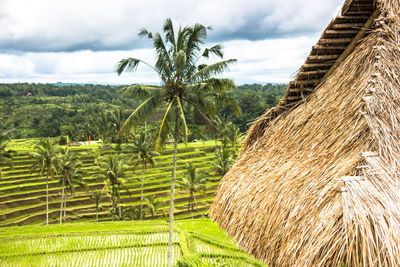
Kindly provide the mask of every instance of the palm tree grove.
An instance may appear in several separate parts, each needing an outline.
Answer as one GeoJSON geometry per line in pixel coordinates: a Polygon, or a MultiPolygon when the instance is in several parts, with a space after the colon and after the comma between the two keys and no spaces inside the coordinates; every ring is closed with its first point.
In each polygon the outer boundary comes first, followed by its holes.
{"type": "Polygon", "coordinates": [[[393,0],[339,0],[313,1],[284,0],[279,2],[219,1],[83,1],[42,1],[0,0],[0,139],[0,266],[164,266],[168,267],[281,266],[400,266],[400,186],[399,112],[400,108],[399,56],[400,3],[393,0]]]}

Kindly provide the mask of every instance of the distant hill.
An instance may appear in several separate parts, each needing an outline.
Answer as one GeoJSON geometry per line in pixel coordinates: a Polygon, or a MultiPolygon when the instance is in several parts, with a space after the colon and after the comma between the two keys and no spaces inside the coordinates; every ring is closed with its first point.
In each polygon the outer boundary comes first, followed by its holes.
{"type": "MultiPolygon", "coordinates": [[[[0,124],[0,131],[16,129],[12,134],[13,138],[52,137],[67,135],[77,140],[87,138],[88,132],[98,118],[104,113],[111,113],[121,109],[126,110],[121,119],[125,119],[130,112],[139,105],[141,100],[124,96],[118,91],[126,86],[121,85],[77,84],[59,82],[55,84],[32,84],[26,83],[0,84],[0,118],[4,118],[0,124]]],[[[266,109],[275,106],[286,90],[286,84],[268,84],[248,84],[242,85],[231,91],[229,95],[237,100],[243,112],[237,117],[231,108],[226,108],[219,110],[218,115],[225,117],[239,126],[242,131],[246,131],[249,123],[264,113],[266,109]]],[[[212,138],[208,133],[199,132],[200,127],[192,116],[187,116],[192,135],[191,139],[212,138]]],[[[98,137],[96,133],[91,132],[92,137],[98,137]]]]}

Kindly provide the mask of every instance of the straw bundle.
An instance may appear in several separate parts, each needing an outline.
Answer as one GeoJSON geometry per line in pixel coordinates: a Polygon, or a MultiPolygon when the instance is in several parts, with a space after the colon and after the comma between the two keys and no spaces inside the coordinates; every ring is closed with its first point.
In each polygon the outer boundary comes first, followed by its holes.
{"type": "MultiPolygon", "coordinates": [[[[339,266],[343,264],[350,266],[400,266],[400,81],[398,77],[400,70],[400,4],[398,0],[375,1],[380,11],[369,33],[329,76],[324,77],[312,93],[301,101],[295,102],[295,108],[285,109],[281,106],[265,114],[251,129],[252,140],[248,142],[240,157],[222,181],[210,213],[211,217],[232,235],[241,247],[272,266],[339,266]]],[[[347,9],[351,10],[352,1],[347,9]]]]}

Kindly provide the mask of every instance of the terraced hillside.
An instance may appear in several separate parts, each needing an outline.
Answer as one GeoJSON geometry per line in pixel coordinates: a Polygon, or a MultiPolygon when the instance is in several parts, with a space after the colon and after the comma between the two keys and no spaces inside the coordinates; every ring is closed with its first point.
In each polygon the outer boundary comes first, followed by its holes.
{"type": "MultiPolygon", "coordinates": [[[[152,221],[86,223],[77,223],[61,225],[9,227],[0,229],[0,266],[148,266],[167,266],[168,225],[165,221],[152,220],[152,221]]],[[[194,220],[184,220],[176,222],[174,230],[174,244],[175,262],[185,259],[203,266],[210,264],[214,266],[266,266],[236,247],[229,237],[214,223],[207,219],[196,219],[194,220]]]]}
{"type": "MultiPolygon", "coordinates": [[[[12,142],[11,148],[17,151],[17,155],[13,158],[14,166],[11,170],[7,167],[2,169],[4,175],[0,180],[0,226],[10,226],[45,222],[46,177],[31,173],[29,169],[32,163],[29,155],[35,140],[24,141],[19,144],[18,140],[12,142]]],[[[221,177],[215,176],[211,166],[214,155],[212,142],[206,143],[194,143],[179,146],[177,173],[177,179],[181,178],[184,174],[187,162],[191,162],[203,172],[208,173],[209,179],[206,192],[198,194],[194,216],[200,217],[206,214],[211,203],[221,177]]],[[[85,179],[88,185],[88,191],[78,189],[74,197],[68,194],[67,205],[67,221],[94,220],[96,213],[95,204],[89,197],[91,191],[104,188],[104,181],[96,177],[94,168],[95,152],[99,150],[95,144],[90,146],[82,146],[74,149],[81,157],[87,172],[85,179]]],[[[172,149],[167,147],[164,151],[160,151],[161,155],[156,157],[157,164],[154,168],[149,167],[145,180],[144,193],[145,197],[152,195],[164,203],[156,218],[163,218],[168,212],[172,153],[172,149]]],[[[141,171],[129,170],[127,174],[129,192],[121,191],[121,204],[127,207],[131,206],[138,207],[140,203],[140,183],[141,171]]],[[[54,224],[58,220],[61,194],[61,188],[57,180],[50,180],[49,185],[49,217],[54,224]]],[[[192,217],[187,211],[188,192],[178,190],[176,194],[176,219],[182,219],[192,217]]],[[[102,208],[99,214],[101,220],[110,220],[109,210],[111,206],[109,197],[104,197],[101,204],[102,208]]],[[[126,155],[130,155],[123,150],[126,155]]],[[[113,153],[109,151],[105,153],[113,153]]]]}

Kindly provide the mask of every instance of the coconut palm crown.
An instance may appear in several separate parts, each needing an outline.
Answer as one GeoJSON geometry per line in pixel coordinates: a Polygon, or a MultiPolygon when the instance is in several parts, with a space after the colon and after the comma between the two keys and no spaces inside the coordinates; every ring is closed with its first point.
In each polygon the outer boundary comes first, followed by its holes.
{"type": "Polygon", "coordinates": [[[208,32],[212,28],[197,24],[193,26],[180,27],[176,33],[171,20],[167,19],[163,25],[164,38],[158,33],[152,33],[145,29],[140,30],[139,36],[146,36],[152,40],[156,53],[156,62],[153,66],[142,60],[133,57],[122,59],[117,66],[118,75],[125,71],[136,71],[140,64],[146,65],[154,70],[161,80],[161,86],[132,85],[121,90],[132,97],[145,99],[140,106],[135,109],[123,125],[119,134],[123,134],[131,127],[154,113],[158,108],[165,107],[164,117],[160,125],[157,145],[161,145],[162,131],[166,131],[171,118],[177,115],[176,119],[183,128],[182,135],[186,137],[188,132],[183,107],[187,105],[193,108],[197,115],[207,120],[206,114],[214,114],[216,110],[216,102],[233,104],[237,108],[233,99],[227,96],[227,92],[235,87],[234,82],[228,79],[214,77],[228,70],[230,65],[237,61],[233,59],[223,60],[209,65],[205,64],[198,64],[213,55],[223,59],[222,45],[216,45],[210,48],[201,49],[208,32]]]}

